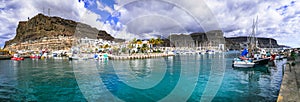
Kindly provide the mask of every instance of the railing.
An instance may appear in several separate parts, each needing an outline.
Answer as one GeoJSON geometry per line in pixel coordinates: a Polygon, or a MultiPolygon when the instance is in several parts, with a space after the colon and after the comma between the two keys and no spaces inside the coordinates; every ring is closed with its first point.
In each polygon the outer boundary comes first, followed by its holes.
{"type": "MultiPolygon", "coordinates": [[[[284,67],[285,69],[284,65],[290,65],[289,66],[289,70],[291,73],[292,69],[291,71],[292,67],[290,66],[295,66],[295,62],[291,62],[291,63],[288,62],[282,65],[282,77],[284,74],[284,70],[285,72],[284,67]]],[[[286,67],[287,67],[288,66],[286,66],[286,67]]]]}

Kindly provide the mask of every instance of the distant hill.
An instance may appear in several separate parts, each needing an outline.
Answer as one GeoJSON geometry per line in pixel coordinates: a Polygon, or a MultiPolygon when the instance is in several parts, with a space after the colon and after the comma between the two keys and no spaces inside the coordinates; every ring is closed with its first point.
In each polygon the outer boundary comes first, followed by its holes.
{"type": "MultiPolygon", "coordinates": [[[[229,37],[227,38],[223,36],[223,32],[219,30],[215,30],[217,31],[210,31],[205,33],[197,32],[199,33],[183,34],[174,34],[169,36],[168,39],[164,39],[165,43],[164,46],[181,47],[197,47],[201,46],[204,47],[212,45],[213,46],[218,46],[218,44],[225,44],[225,48],[228,49],[234,49],[238,50],[244,47],[242,45],[247,43],[247,38],[249,38],[245,36],[237,37],[229,37]]],[[[276,40],[272,38],[267,38],[259,37],[257,38],[258,42],[258,47],[263,48],[277,48],[284,47],[284,45],[278,45],[277,41],[276,40]]]]}
{"type": "MultiPolygon", "coordinates": [[[[5,46],[10,45],[14,43],[21,43],[27,41],[34,41],[45,37],[52,38],[50,37],[65,36],[70,36],[78,38],[87,37],[97,39],[95,38],[100,38],[106,40],[112,41],[116,38],[113,37],[105,31],[94,28],[86,24],[65,19],[58,17],[52,17],[46,16],[42,14],[38,14],[32,18],[27,21],[20,21],[16,30],[16,35],[14,39],[5,42],[5,46]]],[[[116,39],[116,40],[120,41],[120,39],[116,39]]]]}
{"type": "MultiPolygon", "coordinates": [[[[241,48],[240,45],[247,42],[247,38],[249,37],[243,36],[239,37],[231,37],[225,38],[226,42],[226,46],[230,49],[239,49],[241,48]]],[[[277,41],[275,39],[271,38],[269,38],[257,37],[258,43],[258,47],[263,48],[278,48],[283,46],[279,45],[278,45],[277,41]]]]}

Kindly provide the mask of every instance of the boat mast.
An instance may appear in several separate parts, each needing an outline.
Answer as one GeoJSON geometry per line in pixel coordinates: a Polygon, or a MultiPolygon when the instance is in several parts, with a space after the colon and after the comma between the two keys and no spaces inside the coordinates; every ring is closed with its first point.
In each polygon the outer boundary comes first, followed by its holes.
{"type": "Polygon", "coordinates": [[[255,24],[256,32],[255,31],[254,35],[255,43],[254,41],[255,45],[255,48],[259,47],[258,46],[258,41],[256,35],[258,31],[258,17],[257,15],[256,22],[256,26],[255,24]]]}
{"type": "Polygon", "coordinates": [[[257,40],[256,35],[258,28],[257,29],[258,21],[258,15],[256,21],[254,18],[253,20],[252,31],[252,35],[251,33],[248,39],[249,47],[248,45],[249,52],[252,56],[252,52],[254,52],[257,48],[257,40]]]}

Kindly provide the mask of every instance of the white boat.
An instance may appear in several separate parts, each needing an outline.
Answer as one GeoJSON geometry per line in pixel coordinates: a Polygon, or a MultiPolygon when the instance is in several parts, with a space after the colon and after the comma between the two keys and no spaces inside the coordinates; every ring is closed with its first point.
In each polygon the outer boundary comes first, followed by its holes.
{"type": "Polygon", "coordinates": [[[215,54],[215,51],[213,50],[208,50],[207,49],[206,54],[215,54]]]}
{"type": "Polygon", "coordinates": [[[247,60],[241,60],[237,58],[235,58],[233,63],[233,67],[244,68],[250,68],[254,67],[255,63],[251,61],[247,60]]]}
{"type": "Polygon", "coordinates": [[[106,53],[104,54],[94,54],[94,59],[97,60],[109,60],[108,54],[106,53]]]}
{"type": "Polygon", "coordinates": [[[80,55],[76,54],[74,54],[68,58],[71,60],[84,60],[93,59],[93,55],[91,54],[78,54],[80,55]]]}

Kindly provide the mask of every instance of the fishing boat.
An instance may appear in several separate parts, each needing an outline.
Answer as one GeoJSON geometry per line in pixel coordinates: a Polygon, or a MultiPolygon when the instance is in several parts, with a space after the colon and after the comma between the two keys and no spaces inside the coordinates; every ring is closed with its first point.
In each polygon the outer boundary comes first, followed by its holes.
{"type": "Polygon", "coordinates": [[[21,58],[19,54],[14,54],[12,58],[10,59],[12,60],[21,61],[19,60],[24,60],[24,58],[22,56],[21,58]]]}
{"type": "Polygon", "coordinates": [[[248,63],[249,65],[250,66],[245,66],[243,67],[248,67],[253,65],[254,68],[254,65],[267,65],[269,63],[270,59],[270,57],[267,57],[267,54],[265,50],[258,47],[258,41],[255,35],[255,34],[257,31],[257,26],[258,20],[257,22],[258,16],[256,20],[257,21],[253,20],[252,33],[248,38],[247,41],[247,47],[245,48],[240,57],[241,61],[242,60],[245,62],[236,63],[234,62],[239,62],[234,60],[233,67],[234,66],[235,66],[234,64],[240,64],[242,63],[247,65],[248,63]],[[250,54],[249,58],[247,58],[246,57],[247,53],[248,55],[248,50],[249,48],[249,52],[250,54]],[[244,61],[245,60],[249,60],[249,59],[251,60],[250,63],[248,61],[244,61]],[[247,50],[246,48],[247,48],[248,48],[247,50]]]}

